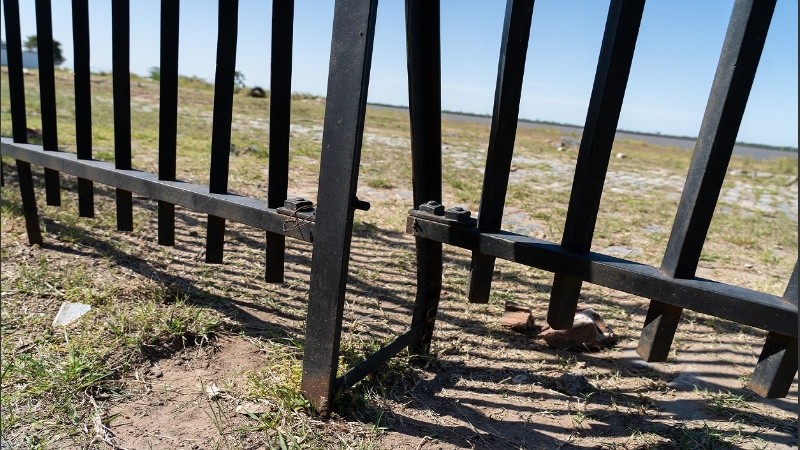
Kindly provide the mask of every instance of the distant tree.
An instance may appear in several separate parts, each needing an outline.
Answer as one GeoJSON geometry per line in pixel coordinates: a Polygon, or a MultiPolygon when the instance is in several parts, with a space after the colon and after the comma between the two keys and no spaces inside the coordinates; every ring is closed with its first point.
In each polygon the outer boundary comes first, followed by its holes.
{"type": "Polygon", "coordinates": [[[239,71],[235,72],[234,80],[234,84],[235,92],[237,92],[238,93],[241,89],[245,87],[245,77],[243,73],[239,71]]]}
{"type": "Polygon", "coordinates": [[[36,52],[38,48],[38,40],[36,35],[32,35],[27,37],[23,45],[25,49],[32,52],[36,52]]]}
{"type": "Polygon", "coordinates": [[[149,72],[150,78],[157,81],[160,80],[160,67],[159,67],[153,66],[155,67],[150,67],[149,72]]]}
{"type": "MultiPolygon", "coordinates": [[[[59,66],[67,60],[63,56],[63,54],[60,41],[54,40],[53,43],[53,47],[54,65],[59,66]]],[[[34,52],[38,51],[38,40],[36,35],[31,35],[26,38],[23,45],[26,50],[34,52]]]]}

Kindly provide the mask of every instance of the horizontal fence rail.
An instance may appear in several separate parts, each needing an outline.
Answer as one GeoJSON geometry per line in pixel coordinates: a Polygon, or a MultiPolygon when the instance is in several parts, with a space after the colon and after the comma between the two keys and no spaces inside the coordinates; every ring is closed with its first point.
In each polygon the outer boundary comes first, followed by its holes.
{"type": "Polygon", "coordinates": [[[479,230],[419,217],[416,213],[408,218],[407,232],[415,236],[449,244],[498,258],[519,263],[555,273],[562,273],[577,279],[639,296],[658,300],[670,304],[796,338],[798,334],[797,323],[797,306],[785,298],[705,279],[674,279],[654,267],[623,259],[592,252],[577,253],[569,252],[556,243],[508,232],[488,233],[479,230]]]}
{"type": "Polygon", "coordinates": [[[2,154],[39,166],[50,167],[64,173],[128,191],[156,200],[178,205],[199,212],[213,215],[267,231],[309,242],[314,241],[314,221],[310,218],[300,219],[274,209],[267,208],[264,201],[232,194],[216,194],[208,192],[207,187],[179,181],[160,181],[156,175],[141,171],[116,169],[113,164],[95,160],[89,161],[79,160],[74,154],[63,152],[51,152],[43,151],[40,146],[14,143],[9,138],[0,138],[2,154]]]}

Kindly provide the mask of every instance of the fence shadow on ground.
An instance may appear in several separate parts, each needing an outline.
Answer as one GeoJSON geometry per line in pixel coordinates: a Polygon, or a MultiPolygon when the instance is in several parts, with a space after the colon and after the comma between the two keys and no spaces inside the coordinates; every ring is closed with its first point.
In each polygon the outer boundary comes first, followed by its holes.
{"type": "MultiPolygon", "coordinates": [[[[622,309],[632,323],[623,328],[620,349],[593,353],[552,350],[534,336],[506,331],[497,325],[505,299],[531,305],[538,323],[543,323],[551,279],[548,273],[532,270],[499,275],[493,289],[509,294],[486,305],[470,305],[464,299],[470,254],[456,249],[446,249],[444,287],[434,340],[434,358],[426,368],[407,371],[395,385],[379,387],[384,398],[374,400],[362,411],[347,414],[388,427],[394,439],[416,439],[420,445],[427,441],[489,449],[563,445],[565,437],[580,434],[615,441],[643,431],[676,442],[701,432],[679,425],[692,419],[735,420],[780,431],[759,437],[767,443],[784,443],[787,436],[797,439],[795,408],[796,381],[789,399],[752,401],[755,396],[736,384],[738,377],[705,356],[710,345],[729,353],[727,360],[754,362],[755,346],[739,347],[718,343],[700,323],[701,331],[681,335],[677,359],[662,365],[644,365],[631,352],[618,354],[638,338],[632,330],[640,326],[647,303],[646,299],[617,299],[588,290],[581,300],[602,310],[608,304],[622,309]],[[700,388],[712,393],[704,396],[695,389],[668,385],[681,375],[681,368],[690,368],[700,388]],[[744,402],[714,408],[708,397],[719,390],[744,402]],[[563,384],[570,373],[589,382],[602,381],[600,389],[588,384],[577,390],[563,384]],[[607,379],[615,374],[622,380],[616,389],[607,379]]],[[[73,224],[51,219],[45,206],[41,215],[47,231],[44,249],[83,258],[109,258],[115,265],[163,285],[178,286],[192,304],[219,312],[237,325],[229,330],[256,338],[292,337],[302,344],[312,245],[291,240],[286,260],[286,282],[282,285],[266,284],[263,279],[264,233],[236,224],[228,225],[225,264],[212,266],[202,262],[204,216],[178,209],[175,248],[166,250],[155,243],[155,202],[139,199],[134,202],[142,222],[133,234],[118,233],[109,226],[96,226],[98,219],[81,219],[73,224]],[[127,248],[110,242],[112,238],[130,244],[127,248]],[[214,287],[206,283],[208,277],[214,278],[214,287]]],[[[355,225],[342,340],[387,340],[406,330],[410,322],[415,288],[414,240],[406,234],[361,223],[355,225]]],[[[750,336],[749,342],[758,342],[763,333],[734,324],[725,324],[721,330],[750,336]]],[[[97,187],[97,203],[113,213],[113,190],[97,187]]],[[[74,203],[70,180],[65,180],[65,206],[74,203]]],[[[701,437],[723,445],[725,434],[706,433],[701,437]]],[[[16,215],[22,213],[6,197],[2,206],[16,215]]],[[[15,186],[14,173],[6,168],[6,183],[15,186]]]]}

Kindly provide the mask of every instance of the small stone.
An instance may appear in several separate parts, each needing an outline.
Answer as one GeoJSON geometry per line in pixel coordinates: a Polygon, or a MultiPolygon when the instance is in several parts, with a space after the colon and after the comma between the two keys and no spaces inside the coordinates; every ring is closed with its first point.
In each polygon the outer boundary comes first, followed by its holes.
{"type": "Polygon", "coordinates": [[[746,263],[745,262],[744,267],[750,269],[748,268],[753,268],[754,266],[754,264],[750,263],[746,263]]]}
{"type": "Polygon", "coordinates": [[[564,373],[555,380],[555,390],[570,396],[578,396],[585,393],[590,390],[592,387],[585,376],[568,373],[564,373]]]}
{"type": "Polygon", "coordinates": [[[163,377],[163,371],[156,365],[155,365],[151,367],[149,371],[150,375],[151,375],[156,378],[159,378],[163,377]]]}
{"type": "Polygon", "coordinates": [[[517,332],[523,333],[533,329],[533,319],[530,308],[520,305],[512,303],[507,303],[501,321],[501,326],[505,327],[517,332]]]}
{"type": "Polygon", "coordinates": [[[521,384],[527,382],[528,379],[526,375],[521,374],[513,377],[511,381],[515,384],[521,384]]]}
{"type": "Polygon", "coordinates": [[[616,159],[621,159],[626,158],[626,154],[620,152],[616,153],[616,159]]]}
{"type": "Polygon", "coordinates": [[[565,330],[555,330],[547,326],[538,336],[545,340],[548,346],[555,349],[587,349],[591,350],[604,348],[614,343],[616,338],[611,330],[599,314],[590,308],[583,306],[579,306],[576,311],[572,328],[565,330]]]}
{"type": "Polygon", "coordinates": [[[269,405],[265,403],[246,402],[237,406],[235,411],[239,414],[246,415],[262,415],[268,413],[271,409],[269,405]]]}

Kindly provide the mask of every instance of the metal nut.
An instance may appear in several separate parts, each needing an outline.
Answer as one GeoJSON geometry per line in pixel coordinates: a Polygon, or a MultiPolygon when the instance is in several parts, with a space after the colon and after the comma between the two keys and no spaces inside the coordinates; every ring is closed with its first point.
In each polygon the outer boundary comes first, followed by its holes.
{"type": "Polygon", "coordinates": [[[419,207],[419,211],[435,215],[444,215],[444,206],[435,201],[432,200],[427,202],[420,205],[419,207]]]}
{"type": "Polygon", "coordinates": [[[466,222],[470,218],[471,212],[459,206],[449,208],[445,212],[445,218],[449,220],[454,220],[460,222],[466,222]]]}
{"type": "Polygon", "coordinates": [[[297,211],[302,209],[309,208],[313,206],[313,202],[302,197],[289,197],[284,202],[284,208],[293,211],[297,211]]]}

